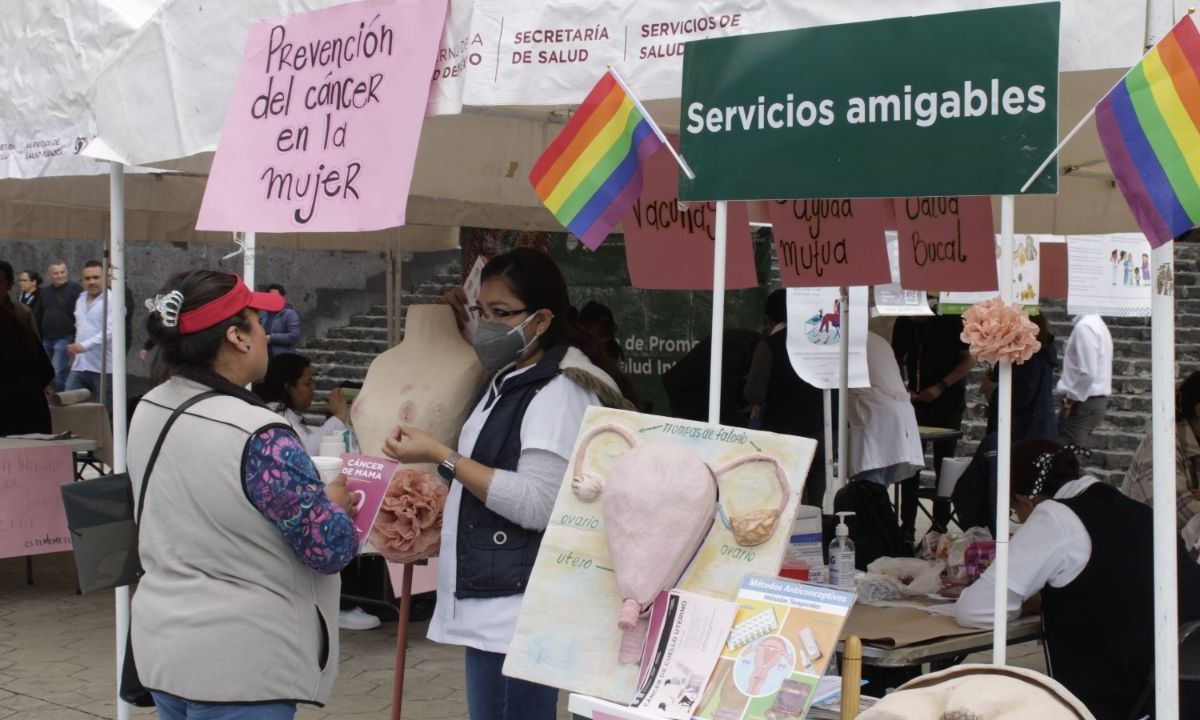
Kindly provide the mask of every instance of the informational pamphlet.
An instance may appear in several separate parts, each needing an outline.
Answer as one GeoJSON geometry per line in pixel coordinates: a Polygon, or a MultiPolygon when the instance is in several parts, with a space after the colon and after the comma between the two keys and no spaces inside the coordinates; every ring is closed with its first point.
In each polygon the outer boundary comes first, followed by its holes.
{"type": "Polygon", "coordinates": [[[371,456],[356,454],[343,454],[341,472],[347,477],[346,490],[354,497],[356,510],[354,521],[357,530],[360,547],[365,545],[367,536],[379,513],[386,491],[398,465],[395,461],[371,456]]]}
{"type": "Polygon", "coordinates": [[[848,332],[849,350],[849,378],[847,386],[851,388],[865,387],[869,385],[866,351],[868,328],[868,294],[866,286],[849,287],[849,314],[843,311],[839,288],[795,287],[787,289],[787,348],[793,368],[802,379],[815,387],[823,389],[838,389],[841,371],[840,364],[840,344],[842,333],[848,332]]]}
{"type": "Polygon", "coordinates": [[[834,652],[855,597],[853,592],[778,578],[747,576],[737,597],[738,610],[733,627],[695,716],[704,720],[748,720],[762,718],[803,718],[816,695],[818,684],[834,652]]]}
{"type": "Polygon", "coordinates": [[[1068,241],[1068,313],[1072,315],[1094,314],[1121,317],[1146,317],[1151,315],[1152,283],[1171,282],[1170,276],[1153,277],[1150,244],[1141,233],[1086,236],[1069,236],[1068,241]]]}
{"type": "Polygon", "coordinates": [[[651,610],[650,625],[641,665],[642,671],[637,694],[632,706],[671,720],[686,720],[691,717],[708,679],[721,653],[737,610],[735,603],[677,589],[660,593],[651,610]]]}

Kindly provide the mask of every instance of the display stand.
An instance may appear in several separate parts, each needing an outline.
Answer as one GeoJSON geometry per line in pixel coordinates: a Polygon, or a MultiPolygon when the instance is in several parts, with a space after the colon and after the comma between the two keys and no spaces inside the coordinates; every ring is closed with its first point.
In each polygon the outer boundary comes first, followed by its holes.
{"type": "Polygon", "coordinates": [[[403,571],[397,632],[397,641],[394,665],[394,674],[390,720],[400,720],[401,714],[407,651],[408,633],[408,624],[411,613],[412,595],[413,565],[427,563],[423,560],[416,563],[404,564],[403,571]]]}

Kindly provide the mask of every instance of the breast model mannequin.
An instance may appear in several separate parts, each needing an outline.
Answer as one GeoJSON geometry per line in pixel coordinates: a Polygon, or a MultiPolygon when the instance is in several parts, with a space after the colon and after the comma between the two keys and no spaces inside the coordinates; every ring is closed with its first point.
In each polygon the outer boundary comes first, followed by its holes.
{"type": "MultiPolygon", "coordinates": [[[[401,425],[418,427],[447,445],[454,446],[486,377],[472,347],[461,336],[451,307],[443,305],[422,305],[409,307],[403,343],[379,355],[370,365],[364,384],[351,409],[352,422],[363,454],[382,457],[384,442],[401,425]]],[[[436,475],[434,465],[403,466],[395,475],[370,538],[373,546],[387,559],[397,562],[409,562],[436,554],[446,493],[445,483],[436,475]]]]}

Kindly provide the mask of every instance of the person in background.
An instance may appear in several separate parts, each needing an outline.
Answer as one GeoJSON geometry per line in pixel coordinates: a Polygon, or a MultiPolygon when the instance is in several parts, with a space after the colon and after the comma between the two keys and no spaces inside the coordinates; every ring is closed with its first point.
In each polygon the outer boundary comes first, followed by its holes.
{"type": "Polygon", "coordinates": [[[638,396],[631,380],[624,372],[619,370],[622,351],[617,335],[618,327],[611,309],[606,305],[593,301],[588,301],[576,315],[576,323],[595,340],[600,350],[607,355],[617,370],[613,378],[617,383],[622,394],[637,406],[639,406],[638,396]]]}
{"type": "Polygon", "coordinates": [[[0,437],[15,434],[51,432],[51,420],[46,396],[54,373],[53,368],[38,338],[32,314],[25,305],[13,301],[11,294],[13,283],[13,268],[7,261],[0,261],[0,375],[3,379],[0,386],[0,437]]]}
{"type": "MultiPolygon", "coordinates": [[[[1044,316],[1040,313],[1029,317],[1038,328],[1038,339],[1041,344],[1039,351],[1023,363],[1013,365],[1012,374],[1013,387],[1011,404],[1012,434],[1013,443],[1028,438],[1054,439],[1059,438],[1053,393],[1054,389],[1054,373],[1058,365],[1055,339],[1044,316]]],[[[985,381],[981,385],[981,392],[989,397],[987,435],[996,432],[997,418],[997,391],[998,367],[994,367],[985,381]]]]}
{"type": "Polygon", "coordinates": [[[1092,434],[1102,421],[1106,412],[1108,399],[1112,392],[1113,341],[1107,327],[1100,315],[1082,315],[1074,318],[1074,326],[1068,339],[1064,355],[1062,373],[1055,390],[1064,397],[1058,421],[1058,435],[1060,443],[1086,447],[1090,445],[1092,434]]]}
{"type": "Polygon", "coordinates": [[[253,384],[253,391],[274,411],[280,414],[293,426],[309,454],[313,456],[318,455],[320,439],[332,435],[341,435],[350,425],[349,407],[340,388],[332,389],[329,398],[329,408],[331,415],[320,428],[310,428],[304,423],[302,415],[312,406],[315,388],[310,359],[302,355],[288,353],[271,356],[263,381],[253,384]]]}
{"type": "Polygon", "coordinates": [[[20,273],[18,280],[20,289],[19,302],[29,308],[36,318],[42,279],[40,274],[32,270],[28,270],[20,273]]]}
{"type": "Polygon", "coordinates": [[[75,312],[77,300],[82,292],[82,286],[70,281],[66,263],[59,259],[50,264],[47,273],[51,283],[41,288],[35,314],[45,351],[50,358],[56,373],[52,384],[55,391],[63,391],[72,363],[72,357],[66,348],[75,341],[75,312]]]}
{"type": "MultiPolygon", "coordinates": [[[[1011,455],[1012,506],[1022,524],[1010,541],[1006,615],[1011,622],[1025,609],[1041,608],[1050,674],[1084,703],[1099,720],[1124,720],[1132,715],[1153,669],[1154,646],[1152,510],[1096,479],[1082,474],[1074,445],[1065,447],[1047,439],[1030,439],[1014,444],[1011,455]]],[[[996,569],[994,565],[962,593],[955,606],[956,621],[964,627],[992,627],[996,569]]],[[[1200,569],[1179,545],[1177,555],[1179,623],[1200,619],[1200,569]]],[[[1181,717],[1196,717],[1200,705],[1186,704],[1181,717]]]]}
{"type": "Polygon", "coordinates": [[[270,356],[288,353],[295,353],[300,343],[301,333],[301,320],[299,314],[291,304],[286,302],[286,292],[282,285],[276,284],[270,284],[267,291],[285,298],[284,304],[280,311],[264,313],[263,326],[268,338],[270,356]]]}
{"type": "MultiPolygon", "coordinates": [[[[892,345],[899,366],[905,375],[920,426],[959,430],[962,425],[966,397],[965,378],[975,363],[961,337],[963,325],[960,315],[935,315],[931,317],[900,317],[894,325],[892,345]]],[[[914,539],[919,485],[919,473],[902,483],[901,524],[906,537],[911,543],[914,539]]],[[[954,455],[958,441],[952,439],[933,442],[934,472],[940,477],[943,459],[954,455]]],[[[950,517],[950,505],[946,499],[935,499],[932,529],[945,533],[950,517]]]]}
{"type": "Polygon", "coordinates": [[[432,641],[466,646],[467,703],[471,720],[555,720],[559,690],[503,675],[502,668],[514,632],[524,592],[586,410],[594,405],[633,408],[611,377],[616,365],[570,317],[566,281],[550,256],[536,249],[520,248],[493,258],[483,269],[478,305],[468,309],[460,287],[442,299],[454,308],[461,324],[471,312],[480,319],[472,344],[484,368],[495,374],[463,427],[456,451],[416,428],[400,427],[386,443],[385,454],[404,463],[435,463],[451,486],[444,513],[438,571],[438,599],[428,635],[432,641]]]}
{"type": "Polygon", "coordinates": [[[878,557],[911,555],[912,546],[903,535],[887,493],[887,488],[920,472],[925,462],[915,411],[888,341],[874,333],[869,333],[867,345],[869,387],[849,389],[847,411],[848,443],[847,473],[852,480],[834,497],[834,512],[848,511],[856,514],[847,519],[850,535],[856,547],[856,566],[863,570],[878,557]]]}
{"type": "Polygon", "coordinates": [[[105,372],[103,403],[110,417],[112,413],[112,369],[113,365],[112,328],[113,323],[111,297],[106,301],[101,262],[91,259],[83,267],[82,277],[85,292],[77,297],[75,315],[76,341],[70,344],[67,350],[73,361],[65,386],[66,390],[86,389],[90,391],[93,399],[101,399],[101,372],[105,372]]]}
{"type": "MultiPolygon", "coordinates": [[[[1177,523],[1188,549],[1193,551],[1200,547],[1200,372],[1194,372],[1183,381],[1178,390],[1176,416],[1176,460],[1175,464],[1177,523]]],[[[1153,501],[1153,452],[1154,434],[1153,430],[1145,435],[1134,455],[1133,460],[1122,482],[1121,490],[1126,496],[1151,506],[1153,501]]]]}
{"type": "Polygon", "coordinates": [[[244,386],[261,379],[267,370],[267,342],[256,311],[280,309],[280,298],[251,291],[234,275],[204,269],[175,274],[160,292],[180,304],[159,303],[146,321],[170,378],[147,393],[135,410],[129,433],[129,469],[135,497],[147,486],[138,534],[140,560],[145,572],[133,594],[130,635],[139,678],[151,692],[162,720],[292,720],[298,703],[327,703],[339,668],[338,632],[330,627],[340,594],[339,572],[357,556],[359,546],[344,475],[326,485],[294,432],[244,386]],[[189,404],[165,435],[150,478],[145,476],[149,459],[170,415],[189,404]]]}
{"type": "Polygon", "coordinates": [[[787,351],[787,313],[786,290],[781,288],[769,294],[764,307],[764,317],[768,335],[755,348],[745,383],[744,395],[751,408],[751,422],[765,431],[817,439],[818,446],[806,480],[802,498],[803,504],[822,508],[825,491],[823,395],[821,391],[799,377],[793,367],[787,351]]]}

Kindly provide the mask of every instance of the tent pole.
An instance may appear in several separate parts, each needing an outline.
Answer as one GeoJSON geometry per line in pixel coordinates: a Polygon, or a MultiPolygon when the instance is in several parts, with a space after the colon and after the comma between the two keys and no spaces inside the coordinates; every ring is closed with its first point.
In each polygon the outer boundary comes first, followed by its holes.
{"type": "Polygon", "coordinates": [[[823,397],[824,439],[825,486],[826,490],[825,496],[822,500],[822,511],[831,513],[833,509],[832,503],[834,478],[834,461],[832,403],[832,391],[825,388],[822,392],[823,397]]]}
{"type": "Polygon", "coordinates": [[[850,319],[849,296],[848,287],[841,287],[840,292],[839,344],[839,378],[837,454],[837,464],[836,487],[832,488],[831,495],[848,483],[848,389],[850,319]]]}
{"type": "MultiPolygon", "coordinates": [[[[114,346],[112,428],[114,474],[127,471],[126,458],[127,420],[126,403],[126,368],[124,312],[126,275],[124,254],[125,246],[125,206],[124,165],[115,162],[110,164],[110,238],[114,279],[112,312],[114,317],[112,342],[114,346]]],[[[119,698],[120,680],[130,622],[130,590],[127,585],[115,589],[116,618],[117,720],[129,720],[131,707],[119,698]]]]}
{"type": "Polygon", "coordinates": [[[243,241],[243,281],[251,290],[255,289],[256,277],[255,279],[256,261],[256,233],[253,231],[245,231],[243,241]]]}
{"type": "MultiPolygon", "coordinates": [[[[1010,497],[1011,428],[1012,364],[1004,361],[999,367],[997,426],[997,469],[996,554],[995,560],[996,574],[993,615],[993,664],[1006,665],[1007,635],[1007,595],[1010,497]]],[[[1013,238],[1015,219],[1015,199],[1013,195],[1003,195],[1001,202],[1001,236],[999,284],[1000,297],[1006,303],[1012,303],[1013,280],[1012,276],[1013,238]]]]}
{"type": "Polygon", "coordinates": [[[1153,523],[1155,662],[1154,669],[1156,709],[1155,718],[1176,718],[1179,712],[1178,653],[1177,541],[1176,509],[1175,340],[1175,306],[1173,294],[1173,255],[1174,241],[1152,250],[1155,277],[1152,293],[1152,341],[1153,523]]]}
{"type": "Polygon", "coordinates": [[[723,340],[725,300],[726,258],[728,206],[727,201],[718,201],[716,205],[716,227],[714,251],[712,298],[712,320],[708,420],[711,425],[720,423],[721,397],[721,382],[723,351],[723,340]]]}

